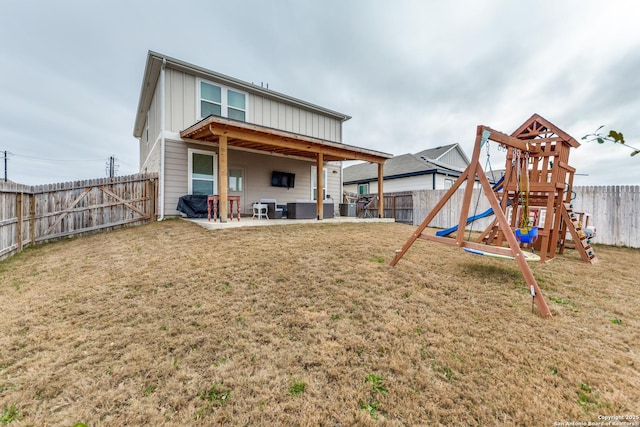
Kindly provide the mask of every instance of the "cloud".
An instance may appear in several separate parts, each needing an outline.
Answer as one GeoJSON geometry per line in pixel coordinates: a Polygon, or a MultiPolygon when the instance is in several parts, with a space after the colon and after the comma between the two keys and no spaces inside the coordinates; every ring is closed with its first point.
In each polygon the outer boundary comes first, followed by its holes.
{"type": "MultiPolygon", "coordinates": [[[[540,1],[533,4],[503,0],[444,2],[362,0],[310,2],[241,0],[234,2],[186,1],[179,6],[166,0],[149,3],[119,0],[103,3],[63,0],[56,2],[4,2],[0,8],[0,37],[6,41],[0,56],[3,66],[0,70],[0,148],[51,159],[50,164],[12,160],[17,179],[27,183],[104,175],[104,166],[100,161],[61,168],[58,159],[101,159],[113,154],[121,160],[121,173],[132,173],[138,169],[137,141],[131,136],[147,50],[152,50],[257,84],[268,83],[271,89],[353,116],[344,126],[345,143],[397,154],[412,152],[458,141],[470,155],[478,123],[509,133],[536,112],[578,138],[603,124],[623,132],[630,142],[640,141],[638,112],[640,34],[634,29],[639,6],[627,1],[540,1]]],[[[629,149],[590,143],[571,153],[577,168],[588,172],[585,182],[640,183],[638,159],[628,159],[629,149]]]]}

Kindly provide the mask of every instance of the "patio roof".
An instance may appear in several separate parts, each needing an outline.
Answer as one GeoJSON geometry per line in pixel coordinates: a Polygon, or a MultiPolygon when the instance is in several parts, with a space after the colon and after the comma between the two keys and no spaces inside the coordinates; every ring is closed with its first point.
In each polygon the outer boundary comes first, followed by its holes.
{"type": "Polygon", "coordinates": [[[314,159],[318,159],[318,154],[322,154],[324,161],[360,160],[380,164],[384,164],[386,160],[393,157],[393,155],[363,148],[328,141],[257,125],[233,120],[216,116],[210,116],[180,132],[180,136],[186,140],[193,140],[201,142],[218,143],[221,136],[226,136],[228,146],[243,149],[249,149],[287,156],[293,156],[314,159]]]}

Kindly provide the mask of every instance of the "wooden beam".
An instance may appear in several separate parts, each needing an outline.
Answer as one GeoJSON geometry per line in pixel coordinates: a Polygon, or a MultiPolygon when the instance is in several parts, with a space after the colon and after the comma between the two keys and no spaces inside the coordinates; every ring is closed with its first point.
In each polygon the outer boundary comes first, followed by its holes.
{"type": "Polygon", "coordinates": [[[378,218],[384,218],[384,183],[383,168],[383,164],[379,162],[378,167],[378,218]]]}
{"type": "Polygon", "coordinates": [[[489,140],[511,147],[518,149],[522,151],[527,151],[531,153],[538,152],[528,141],[523,141],[517,138],[503,133],[486,126],[477,127],[483,131],[485,130],[490,132],[489,140]]]}
{"type": "Polygon", "coordinates": [[[466,225],[473,193],[473,188],[475,184],[475,176],[479,167],[479,161],[480,151],[482,147],[482,143],[483,135],[486,130],[481,126],[477,126],[476,138],[470,166],[467,170],[467,178],[462,207],[460,213],[458,227],[458,232],[456,237],[457,245],[461,247],[464,239],[464,232],[466,225]]]}
{"type": "MultiPolygon", "coordinates": [[[[105,193],[112,197],[132,210],[140,214],[142,218],[138,219],[148,219],[149,217],[147,213],[143,210],[137,208],[120,197],[103,186],[98,188],[105,193]]],[[[72,207],[65,210],[67,214],[73,211],[72,207]]]]}
{"type": "Polygon", "coordinates": [[[394,258],[390,263],[391,266],[395,266],[417,239],[421,236],[423,232],[429,224],[455,192],[468,177],[468,172],[471,167],[471,164],[465,170],[448,190],[439,202],[434,207],[431,211],[405,243],[401,249],[396,251],[394,258]]]}
{"type": "Polygon", "coordinates": [[[87,187],[80,196],[75,199],[72,203],[49,227],[45,232],[44,235],[45,236],[51,233],[56,226],[61,222],[82,199],[90,192],[93,187],[87,187]]]}
{"type": "Polygon", "coordinates": [[[263,134],[220,128],[215,128],[215,135],[225,135],[230,138],[253,142],[275,147],[289,149],[303,152],[316,154],[321,153],[325,156],[331,156],[342,159],[357,160],[361,160],[376,163],[385,162],[380,157],[366,154],[340,147],[330,146],[322,143],[322,141],[310,141],[304,138],[280,137],[276,135],[263,134]]]}
{"type": "Polygon", "coordinates": [[[218,161],[219,183],[219,215],[221,223],[227,222],[228,210],[228,151],[227,136],[223,135],[219,137],[219,157],[218,161]]]}
{"type": "Polygon", "coordinates": [[[383,163],[392,156],[373,153],[368,150],[351,148],[340,143],[326,141],[270,129],[267,133],[264,128],[256,125],[246,124],[234,124],[233,128],[231,124],[211,122],[205,128],[205,133],[200,126],[196,129],[190,128],[180,133],[182,138],[197,139],[202,139],[210,135],[220,136],[225,135],[230,139],[237,139],[243,141],[248,141],[275,147],[284,148],[315,154],[322,152],[325,157],[330,156],[346,160],[361,160],[373,163],[383,163]]]}
{"type": "Polygon", "coordinates": [[[545,301],[542,293],[539,287],[515,236],[510,227],[507,219],[493,190],[486,176],[483,172],[480,164],[478,162],[476,174],[479,178],[481,184],[485,194],[488,199],[504,235],[523,276],[529,288],[533,288],[535,293],[534,301],[540,313],[544,317],[551,317],[551,313],[545,301]]]}
{"type": "Polygon", "coordinates": [[[323,179],[324,175],[323,170],[323,166],[324,162],[323,157],[323,153],[317,153],[316,174],[316,199],[317,219],[322,221],[323,217],[323,210],[324,198],[323,191],[325,183],[323,179]]]}

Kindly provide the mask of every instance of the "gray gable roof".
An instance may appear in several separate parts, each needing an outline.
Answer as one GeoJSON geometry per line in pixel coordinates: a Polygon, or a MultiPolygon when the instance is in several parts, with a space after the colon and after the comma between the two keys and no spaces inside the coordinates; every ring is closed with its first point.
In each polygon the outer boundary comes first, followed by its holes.
{"type": "MultiPolygon", "coordinates": [[[[398,178],[446,171],[461,172],[459,168],[454,167],[435,160],[441,157],[452,149],[458,146],[458,144],[453,144],[449,145],[425,150],[415,154],[408,153],[396,156],[386,161],[384,165],[384,179],[398,178]],[[426,159],[434,159],[433,163],[426,159]]],[[[343,169],[343,183],[350,184],[377,180],[378,174],[377,164],[365,163],[353,165],[343,169]]]]}
{"type": "Polygon", "coordinates": [[[416,156],[420,157],[424,157],[424,158],[437,160],[452,149],[459,145],[457,144],[449,144],[451,145],[441,146],[434,148],[427,149],[415,154],[416,156]]]}

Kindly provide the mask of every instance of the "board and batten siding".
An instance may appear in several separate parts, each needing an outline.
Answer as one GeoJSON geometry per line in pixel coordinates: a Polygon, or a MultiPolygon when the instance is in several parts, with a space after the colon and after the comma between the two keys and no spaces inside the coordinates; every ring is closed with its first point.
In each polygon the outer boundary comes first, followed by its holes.
{"type": "MultiPolygon", "coordinates": [[[[236,89],[248,94],[246,122],[276,129],[335,142],[341,142],[341,121],[324,115],[253,93],[241,88],[236,89]]],[[[178,133],[201,120],[196,116],[196,96],[198,79],[193,75],[167,67],[165,77],[165,125],[167,130],[178,133]]],[[[152,107],[156,104],[155,99],[159,98],[156,90],[152,107]]],[[[219,83],[226,87],[230,87],[223,83],[219,83]]],[[[215,79],[210,82],[216,83],[215,79]]]]}
{"type": "Polygon", "coordinates": [[[142,136],[140,139],[140,171],[144,173],[145,169],[149,172],[160,172],[159,164],[160,160],[159,150],[161,134],[161,112],[159,86],[157,86],[149,109],[147,118],[142,136]],[[153,160],[149,158],[153,156],[158,158],[153,160]],[[146,130],[148,125],[148,140],[146,130]]]}
{"type": "Polygon", "coordinates": [[[196,77],[186,73],[168,68],[166,70],[165,81],[166,93],[165,91],[166,118],[165,125],[167,129],[173,132],[179,132],[192,125],[198,121],[196,117],[196,77]]]}
{"type": "Polygon", "coordinates": [[[453,148],[448,152],[438,159],[439,162],[442,162],[457,168],[465,169],[468,165],[468,164],[462,157],[457,149],[453,148]]]}
{"type": "MultiPolygon", "coordinates": [[[[249,215],[252,211],[252,204],[263,198],[276,199],[278,204],[284,204],[298,200],[309,200],[311,196],[311,169],[315,162],[229,149],[228,154],[228,160],[229,168],[241,168],[244,172],[244,189],[241,195],[241,213],[249,215]],[[290,189],[271,186],[271,175],[274,170],[295,174],[295,187],[290,189]]],[[[182,141],[167,139],[165,143],[166,147],[165,166],[165,216],[176,216],[181,215],[176,209],[180,197],[188,193],[188,148],[217,153],[219,148],[202,144],[187,144],[182,141]]],[[[336,205],[341,200],[339,165],[327,164],[327,194],[331,195],[336,205]],[[336,169],[336,173],[331,172],[336,169]]]]}
{"type": "Polygon", "coordinates": [[[317,113],[305,110],[254,94],[249,94],[249,105],[250,115],[248,121],[261,126],[269,127],[285,131],[304,135],[335,142],[341,142],[341,121],[323,116],[317,113]]]}

